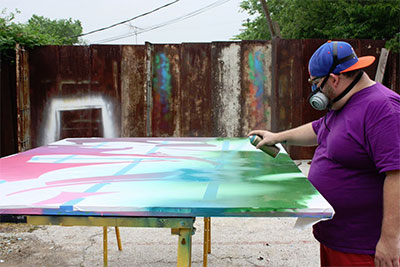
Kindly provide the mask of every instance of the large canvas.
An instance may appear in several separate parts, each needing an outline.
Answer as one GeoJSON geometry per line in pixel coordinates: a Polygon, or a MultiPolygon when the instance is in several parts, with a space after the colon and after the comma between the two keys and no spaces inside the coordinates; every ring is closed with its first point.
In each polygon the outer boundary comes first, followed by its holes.
{"type": "Polygon", "coordinates": [[[246,217],[265,216],[286,216],[327,218],[332,216],[332,208],[308,181],[282,147],[279,156],[273,158],[252,146],[247,138],[118,138],[114,139],[94,138],[73,138],[60,141],[1,159],[0,188],[0,214],[87,215],[116,216],[174,216],[187,217],[242,216],[246,217]]]}

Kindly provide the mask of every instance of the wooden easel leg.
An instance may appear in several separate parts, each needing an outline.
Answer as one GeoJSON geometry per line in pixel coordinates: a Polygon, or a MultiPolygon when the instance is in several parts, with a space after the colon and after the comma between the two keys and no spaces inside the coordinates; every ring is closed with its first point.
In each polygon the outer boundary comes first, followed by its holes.
{"type": "Polygon", "coordinates": [[[115,227],[115,229],[117,241],[119,251],[122,251],[122,245],[120,237],[120,234],[119,227],[115,227]]]}
{"type": "Polygon", "coordinates": [[[211,218],[208,218],[208,254],[211,254],[211,218]]]}
{"type": "Polygon", "coordinates": [[[211,239],[210,230],[210,226],[211,226],[209,217],[204,217],[204,232],[203,251],[203,267],[207,267],[208,255],[209,254],[211,253],[211,242],[210,237],[211,239]]]}
{"type": "Polygon", "coordinates": [[[107,227],[105,226],[103,226],[103,266],[106,267],[108,266],[107,249],[107,227]]]}

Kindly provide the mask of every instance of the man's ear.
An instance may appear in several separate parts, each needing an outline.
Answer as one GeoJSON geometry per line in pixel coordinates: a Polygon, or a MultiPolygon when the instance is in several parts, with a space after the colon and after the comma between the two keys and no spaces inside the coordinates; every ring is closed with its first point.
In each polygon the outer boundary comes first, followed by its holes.
{"type": "Polygon", "coordinates": [[[335,88],[338,86],[340,79],[340,75],[338,75],[331,73],[330,76],[331,80],[330,78],[331,82],[331,86],[335,88]]]}

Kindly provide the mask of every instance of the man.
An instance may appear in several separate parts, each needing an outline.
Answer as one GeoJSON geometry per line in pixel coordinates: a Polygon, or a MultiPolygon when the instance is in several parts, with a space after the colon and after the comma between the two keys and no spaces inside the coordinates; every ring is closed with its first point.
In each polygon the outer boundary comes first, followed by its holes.
{"type": "Polygon", "coordinates": [[[308,178],[315,187],[327,200],[336,211],[332,220],[322,221],[313,226],[313,234],[320,243],[321,261],[322,266],[399,266],[400,254],[400,96],[382,85],[371,80],[362,69],[371,65],[375,59],[374,57],[357,57],[351,45],[345,42],[333,42],[329,41],[316,50],[309,62],[310,83],[312,84],[312,92],[308,100],[314,108],[321,110],[328,108],[328,113],[323,118],[290,130],[277,133],[261,130],[251,131],[249,135],[257,134],[263,138],[257,146],[257,148],[265,144],[272,145],[283,141],[290,145],[309,146],[318,145],[313,158],[308,178]]]}

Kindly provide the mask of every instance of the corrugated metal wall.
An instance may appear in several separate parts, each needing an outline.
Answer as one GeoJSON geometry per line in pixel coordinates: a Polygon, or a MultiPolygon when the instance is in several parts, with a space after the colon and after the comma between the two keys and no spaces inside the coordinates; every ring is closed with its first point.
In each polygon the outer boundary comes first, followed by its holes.
{"type": "Polygon", "coordinates": [[[16,94],[16,69],[15,64],[11,63],[9,58],[0,54],[0,121],[0,155],[1,157],[15,153],[18,151],[17,138],[17,117],[16,94]]]}
{"type": "MultiPolygon", "coordinates": [[[[116,137],[141,136],[245,136],[251,129],[270,129],[277,131],[300,125],[325,114],[314,110],[305,102],[309,93],[307,63],[313,51],[326,40],[278,40],[271,41],[255,41],[167,44],[150,44],[129,46],[107,45],[77,46],[48,46],[35,48],[22,58],[29,58],[24,69],[29,71],[27,94],[30,96],[31,124],[29,133],[33,147],[43,145],[69,135],[116,137]]],[[[374,55],[378,57],[385,41],[349,40],[359,55],[374,55]]],[[[399,58],[390,54],[385,79],[386,84],[399,92],[398,70],[399,58]]],[[[289,147],[292,158],[311,158],[314,149],[289,147]]],[[[366,71],[373,78],[375,74],[377,62],[366,71]]]]}
{"type": "Polygon", "coordinates": [[[73,118],[71,111],[94,109],[102,110],[100,117],[105,128],[104,137],[123,136],[244,136],[251,128],[271,128],[271,100],[272,89],[271,66],[271,42],[216,42],[214,43],[162,44],[150,44],[135,46],[50,46],[37,48],[29,52],[31,105],[35,107],[32,111],[32,120],[38,122],[32,129],[32,146],[38,146],[57,140],[60,136],[60,128],[63,120],[68,120],[68,113],[73,118]]]}

